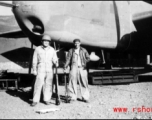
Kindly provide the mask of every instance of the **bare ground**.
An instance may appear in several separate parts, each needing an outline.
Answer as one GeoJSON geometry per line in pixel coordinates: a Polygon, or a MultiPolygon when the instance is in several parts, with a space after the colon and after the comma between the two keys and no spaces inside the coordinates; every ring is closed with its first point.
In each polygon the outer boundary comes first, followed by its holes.
{"type": "MultiPolygon", "coordinates": [[[[152,86],[152,82],[146,82],[142,83],[137,83],[122,85],[89,85],[90,93],[91,97],[90,98],[90,102],[86,103],[79,101],[74,102],[70,103],[65,103],[64,101],[58,106],[55,105],[55,100],[52,99],[52,104],[50,105],[46,105],[42,102],[40,102],[37,106],[33,107],[30,106],[31,101],[29,100],[30,98],[30,92],[29,94],[30,87],[24,88],[24,91],[1,91],[0,94],[0,102],[1,100],[0,109],[0,119],[128,119],[126,118],[131,119],[135,118],[142,119],[152,119],[152,86]],[[47,108],[60,108],[60,110],[58,111],[42,114],[36,113],[36,110],[45,109],[47,108]],[[119,107],[128,108],[127,112],[114,112],[114,107],[119,107]],[[149,112],[144,111],[145,107],[147,111],[151,107],[151,111],[149,112]],[[142,108],[143,105],[143,112],[138,110],[142,108]],[[134,113],[132,108],[137,108],[139,109],[134,109],[134,113]]],[[[60,95],[64,96],[65,92],[64,86],[59,86],[60,91],[60,95]]],[[[81,98],[79,94],[78,98],[81,98]]]]}

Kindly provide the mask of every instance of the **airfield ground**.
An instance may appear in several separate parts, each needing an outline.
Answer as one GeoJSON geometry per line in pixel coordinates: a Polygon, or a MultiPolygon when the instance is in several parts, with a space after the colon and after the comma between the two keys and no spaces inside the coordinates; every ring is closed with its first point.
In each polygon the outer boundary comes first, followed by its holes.
{"type": "MultiPolygon", "coordinates": [[[[120,85],[89,85],[90,92],[91,96],[90,99],[90,103],[86,103],[79,101],[74,102],[70,103],[64,103],[64,101],[58,106],[55,105],[55,100],[52,99],[52,104],[50,105],[46,105],[42,102],[37,105],[38,106],[32,107],[30,106],[31,100],[30,102],[31,96],[30,92],[31,87],[27,87],[23,88],[23,92],[21,89],[17,92],[13,90],[5,91],[1,91],[0,94],[0,102],[1,100],[0,109],[0,119],[58,119],[110,119],[122,119],[126,118],[131,119],[152,119],[152,82],[139,82],[141,83],[136,83],[120,85]],[[42,114],[36,113],[37,110],[43,109],[47,109],[50,108],[60,108],[60,110],[58,111],[42,114]],[[114,112],[114,108],[127,108],[127,112],[114,112]]],[[[65,92],[64,86],[60,85],[59,87],[60,91],[60,95],[64,96],[65,92]]],[[[81,98],[79,93],[78,98],[81,98]]]]}

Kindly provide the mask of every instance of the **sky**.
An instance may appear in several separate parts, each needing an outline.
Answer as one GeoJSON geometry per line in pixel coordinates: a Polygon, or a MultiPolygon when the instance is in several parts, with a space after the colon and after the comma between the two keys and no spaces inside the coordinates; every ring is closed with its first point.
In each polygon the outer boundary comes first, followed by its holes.
{"type": "MultiPolygon", "coordinates": [[[[13,14],[10,7],[0,6],[0,15],[4,16],[5,15],[13,15],[13,14]]],[[[0,2],[11,3],[13,2],[11,1],[0,1],[0,2]]]]}

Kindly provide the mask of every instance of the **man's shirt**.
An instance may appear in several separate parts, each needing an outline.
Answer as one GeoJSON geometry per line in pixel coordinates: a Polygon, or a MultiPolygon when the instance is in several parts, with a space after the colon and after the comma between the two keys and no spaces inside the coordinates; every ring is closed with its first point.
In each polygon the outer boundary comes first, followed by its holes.
{"type": "MultiPolygon", "coordinates": [[[[64,68],[67,68],[69,64],[72,70],[72,66],[77,62],[77,59],[74,57],[76,56],[75,49],[73,48],[71,48],[68,53],[66,57],[66,62],[64,66],[64,68]]],[[[90,61],[90,57],[86,49],[82,47],[80,47],[79,55],[81,60],[81,63],[82,67],[86,68],[87,63],[90,61]]]]}
{"type": "Polygon", "coordinates": [[[50,47],[50,46],[46,48],[42,47],[44,46],[39,46],[35,49],[33,57],[33,71],[35,71],[39,73],[46,72],[52,72],[52,67],[54,62],[54,65],[57,61],[58,63],[58,57],[57,59],[56,50],[55,52],[54,48],[50,47]]]}
{"type": "Polygon", "coordinates": [[[76,60],[77,58],[77,63],[80,68],[82,66],[81,62],[80,53],[79,54],[80,50],[80,47],[79,49],[75,49],[75,53],[77,56],[76,60]]]}

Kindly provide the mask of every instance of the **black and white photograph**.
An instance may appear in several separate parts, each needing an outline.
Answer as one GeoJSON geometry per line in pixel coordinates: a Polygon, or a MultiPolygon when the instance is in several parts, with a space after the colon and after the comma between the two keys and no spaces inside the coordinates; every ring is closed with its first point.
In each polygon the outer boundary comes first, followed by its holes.
{"type": "Polygon", "coordinates": [[[0,1],[0,102],[0,119],[152,119],[152,32],[152,1],[16,1],[0,1]]]}

